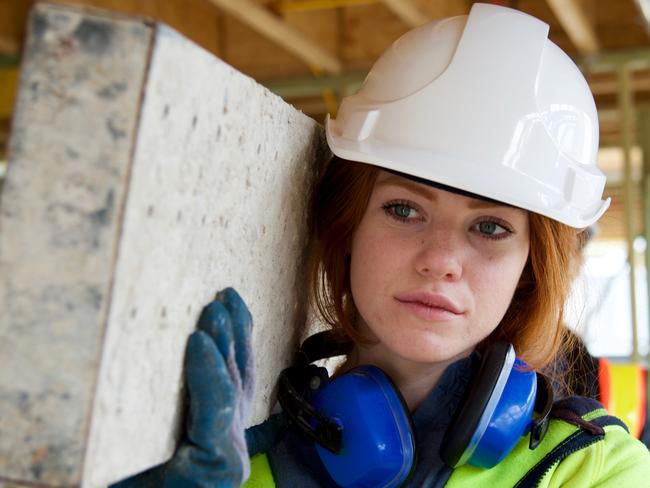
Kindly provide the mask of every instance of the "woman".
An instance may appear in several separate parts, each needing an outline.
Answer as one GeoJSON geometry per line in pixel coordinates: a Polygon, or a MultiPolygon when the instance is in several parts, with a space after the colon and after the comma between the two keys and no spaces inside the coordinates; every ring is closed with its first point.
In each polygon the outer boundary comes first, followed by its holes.
{"type": "Polygon", "coordinates": [[[316,309],[335,333],[303,346],[301,359],[281,376],[280,395],[285,410],[247,433],[247,453],[242,426],[250,400],[250,317],[235,291],[227,290],[205,310],[188,345],[187,367],[190,413],[186,439],[172,460],[155,474],[171,486],[237,486],[248,477],[248,455],[252,456],[253,473],[246,486],[622,486],[643,486],[650,477],[650,454],[621,425],[589,400],[573,398],[554,405],[545,379],[529,370],[540,370],[552,360],[562,342],[562,310],[572,277],[568,271],[577,257],[578,231],[600,218],[610,202],[601,201],[605,178],[595,166],[598,132],[596,109],[586,83],[571,60],[547,39],[548,26],[529,16],[503,7],[475,4],[469,16],[443,19],[405,34],[377,61],[360,92],[344,100],[336,120],[327,120],[328,143],[336,156],[326,167],[314,192],[311,214],[314,239],[311,280],[316,309]],[[369,422],[368,438],[384,428],[374,423],[376,417],[391,417],[404,442],[397,448],[397,470],[385,475],[387,443],[349,434],[369,422]],[[373,413],[377,401],[357,401],[363,387],[332,388],[360,375],[380,385],[379,404],[387,398],[386,415],[373,413]],[[527,397],[514,403],[505,417],[496,417],[497,402],[510,395],[510,378],[523,378],[527,397]],[[310,361],[342,352],[347,357],[332,381],[310,361]],[[344,409],[359,403],[354,423],[326,413],[330,405],[344,409]],[[484,432],[505,421],[506,436],[484,448],[484,432]],[[514,365],[511,345],[526,365],[514,365]]]}

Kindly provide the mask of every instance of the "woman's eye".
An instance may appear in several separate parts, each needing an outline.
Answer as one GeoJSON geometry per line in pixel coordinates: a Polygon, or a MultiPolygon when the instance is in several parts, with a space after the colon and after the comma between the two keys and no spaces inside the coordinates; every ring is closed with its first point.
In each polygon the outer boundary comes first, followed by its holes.
{"type": "Polygon", "coordinates": [[[384,205],[384,211],[390,216],[399,220],[404,221],[415,219],[418,215],[418,211],[414,208],[408,204],[404,203],[391,203],[384,205]]]}
{"type": "Polygon", "coordinates": [[[477,224],[477,231],[485,237],[496,239],[503,238],[512,233],[512,230],[511,230],[505,226],[493,221],[483,221],[477,224]]]}

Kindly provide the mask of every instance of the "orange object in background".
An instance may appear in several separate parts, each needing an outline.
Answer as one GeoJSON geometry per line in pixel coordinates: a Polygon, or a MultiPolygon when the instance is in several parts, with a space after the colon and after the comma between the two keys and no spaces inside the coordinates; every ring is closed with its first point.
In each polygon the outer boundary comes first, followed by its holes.
{"type": "Polygon", "coordinates": [[[608,411],[625,422],[629,429],[631,434],[640,439],[646,420],[646,370],[637,364],[613,362],[601,357],[599,361],[598,376],[600,400],[608,411]]]}

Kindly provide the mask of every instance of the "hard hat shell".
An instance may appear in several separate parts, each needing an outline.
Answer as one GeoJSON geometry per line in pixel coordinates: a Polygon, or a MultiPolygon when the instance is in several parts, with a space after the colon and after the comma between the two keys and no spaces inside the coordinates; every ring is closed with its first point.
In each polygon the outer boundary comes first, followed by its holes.
{"type": "Polygon", "coordinates": [[[343,99],[336,119],[326,118],[326,133],[330,149],[340,158],[367,163],[440,183],[535,212],[577,228],[593,224],[605,211],[611,202],[601,200],[606,178],[596,165],[599,132],[596,107],[587,82],[571,59],[547,38],[549,27],[543,22],[519,11],[499,6],[476,3],[468,15],[448,18],[426,24],[403,35],[375,63],[359,92],[343,99]]]}

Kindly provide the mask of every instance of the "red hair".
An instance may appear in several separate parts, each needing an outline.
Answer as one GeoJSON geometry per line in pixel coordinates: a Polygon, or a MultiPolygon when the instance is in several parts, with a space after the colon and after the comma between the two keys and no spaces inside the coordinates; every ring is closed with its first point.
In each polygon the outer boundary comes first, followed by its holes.
{"type": "MultiPolygon", "coordinates": [[[[311,221],[313,240],[309,272],[312,301],[321,319],[342,335],[360,343],[368,342],[356,327],[358,313],[353,301],[350,283],[350,250],[354,233],[363,217],[380,169],[370,165],[348,161],[334,157],[326,167],[314,190],[311,205],[311,221]]],[[[573,261],[578,258],[578,230],[530,211],[530,253],[511,303],[499,326],[479,347],[497,339],[505,340],[513,344],[518,355],[534,369],[540,369],[554,358],[564,341],[565,329],[562,325],[564,306],[573,278],[567,270],[574,269],[573,261]]]]}

